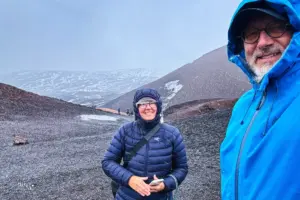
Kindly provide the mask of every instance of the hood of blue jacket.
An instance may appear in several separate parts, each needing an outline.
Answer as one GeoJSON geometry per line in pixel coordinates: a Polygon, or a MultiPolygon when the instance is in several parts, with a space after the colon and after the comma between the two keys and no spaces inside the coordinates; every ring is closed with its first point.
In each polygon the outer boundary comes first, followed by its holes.
{"type": "Polygon", "coordinates": [[[271,70],[265,75],[261,83],[257,84],[254,79],[253,75],[249,69],[245,58],[245,54],[244,50],[240,51],[239,53],[235,54],[237,46],[233,37],[233,28],[231,27],[236,15],[245,5],[257,2],[261,2],[261,0],[245,0],[240,3],[233,16],[229,27],[228,34],[228,40],[227,51],[228,59],[239,67],[247,76],[254,89],[264,90],[268,84],[270,79],[274,79],[279,78],[285,74],[293,71],[300,67],[299,65],[294,66],[294,63],[300,59],[300,31],[300,0],[265,0],[264,2],[266,3],[275,10],[279,13],[285,13],[288,17],[291,24],[294,27],[295,31],[289,45],[288,46],[282,56],[275,64],[271,70]]]}

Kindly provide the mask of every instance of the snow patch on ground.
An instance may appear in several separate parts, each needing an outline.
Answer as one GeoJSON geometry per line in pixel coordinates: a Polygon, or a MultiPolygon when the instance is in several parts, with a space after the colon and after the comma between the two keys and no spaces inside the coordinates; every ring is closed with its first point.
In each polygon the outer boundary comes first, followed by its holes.
{"type": "Polygon", "coordinates": [[[169,100],[170,100],[181,90],[183,86],[182,84],[178,84],[179,80],[174,80],[176,81],[171,81],[165,84],[165,88],[171,92],[168,97],[165,97],[169,100]]]}
{"type": "Polygon", "coordinates": [[[168,90],[168,94],[164,99],[163,110],[165,110],[171,99],[175,97],[178,92],[183,88],[183,85],[178,83],[180,81],[178,80],[173,80],[175,81],[171,81],[165,84],[165,88],[168,90]]]}
{"type": "Polygon", "coordinates": [[[81,116],[81,120],[87,121],[92,120],[109,121],[114,121],[118,120],[114,117],[107,116],[103,115],[81,115],[80,118],[81,116]]]}

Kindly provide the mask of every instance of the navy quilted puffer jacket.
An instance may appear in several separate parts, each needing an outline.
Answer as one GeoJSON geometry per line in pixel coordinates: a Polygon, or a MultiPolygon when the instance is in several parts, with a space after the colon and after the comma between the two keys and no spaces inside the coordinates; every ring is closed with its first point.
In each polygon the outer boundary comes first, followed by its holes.
{"type": "Polygon", "coordinates": [[[126,162],[130,151],[143,137],[143,132],[147,129],[152,127],[159,123],[161,108],[161,102],[159,94],[155,90],[149,89],[142,89],[137,91],[133,102],[136,117],[136,121],[125,124],[117,131],[102,161],[102,167],[106,175],[107,175],[121,185],[116,195],[116,200],[137,200],[141,199],[150,200],[160,200],[172,199],[172,193],[170,192],[176,188],[176,183],[173,177],[169,176],[171,174],[176,178],[179,184],[184,180],[188,172],[187,160],[184,142],[182,137],[178,129],[170,125],[162,124],[160,128],[155,135],[151,138],[147,144],[143,146],[129,162],[126,168],[119,164],[122,158],[126,162]],[[133,190],[128,184],[130,177],[134,175],[144,177],[148,177],[147,183],[151,183],[155,174],[159,178],[164,178],[165,190],[158,193],[153,193],[147,197],[143,197],[133,190]],[[141,119],[135,106],[135,102],[144,97],[149,97],[154,98],[157,102],[158,110],[156,118],[150,122],[146,122],[141,119]]]}

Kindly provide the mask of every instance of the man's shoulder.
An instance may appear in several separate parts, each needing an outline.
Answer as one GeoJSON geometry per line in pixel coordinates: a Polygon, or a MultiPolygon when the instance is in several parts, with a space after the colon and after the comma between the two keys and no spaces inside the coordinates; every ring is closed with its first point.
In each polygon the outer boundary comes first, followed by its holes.
{"type": "Polygon", "coordinates": [[[244,104],[243,103],[252,101],[253,97],[255,94],[255,93],[254,89],[251,89],[249,90],[243,94],[243,95],[238,98],[237,102],[236,102],[234,107],[238,107],[240,104],[244,104]]]}

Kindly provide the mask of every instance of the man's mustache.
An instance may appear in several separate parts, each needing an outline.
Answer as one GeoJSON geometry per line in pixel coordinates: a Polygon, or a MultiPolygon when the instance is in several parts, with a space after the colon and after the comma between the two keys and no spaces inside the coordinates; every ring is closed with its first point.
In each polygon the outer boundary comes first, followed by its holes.
{"type": "Polygon", "coordinates": [[[282,46],[278,44],[274,44],[272,45],[266,46],[260,49],[256,49],[253,54],[252,58],[256,60],[257,58],[261,58],[261,57],[270,55],[275,54],[279,54],[280,52],[280,55],[283,51],[284,50],[282,46]]]}
{"type": "Polygon", "coordinates": [[[279,44],[273,44],[271,45],[267,45],[261,48],[256,49],[253,53],[253,54],[250,58],[248,62],[249,65],[254,67],[257,59],[267,55],[278,54],[282,54],[284,50],[284,47],[279,44]]]}

